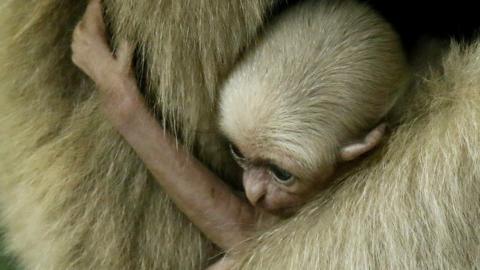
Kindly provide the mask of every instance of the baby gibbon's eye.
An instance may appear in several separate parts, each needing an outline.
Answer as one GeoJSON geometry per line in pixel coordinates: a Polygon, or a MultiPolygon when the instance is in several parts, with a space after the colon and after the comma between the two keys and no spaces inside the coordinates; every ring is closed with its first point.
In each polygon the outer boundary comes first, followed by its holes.
{"type": "Polygon", "coordinates": [[[277,182],[283,185],[288,186],[292,185],[295,181],[295,177],[293,175],[286,171],[273,164],[269,164],[269,169],[272,174],[277,182]]]}
{"type": "Polygon", "coordinates": [[[240,151],[234,144],[230,143],[229,145],[230,151],[233,157],[237,160],[244,160],[245,158],[244,156],[240,151]]]}

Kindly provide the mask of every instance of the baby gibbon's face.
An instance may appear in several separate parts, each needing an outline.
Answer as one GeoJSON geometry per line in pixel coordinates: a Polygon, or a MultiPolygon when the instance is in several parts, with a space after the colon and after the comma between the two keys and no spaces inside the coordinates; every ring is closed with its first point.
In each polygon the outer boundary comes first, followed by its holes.
{"type": "Polygon", "coordinates": [[[245,192],[247,198],[253,206],[262,208],[271,213],[279,215],[287,215],[292,213],[305,203],[322,188],[327,181],[324,181],[331,176],[333,172],[333,168],[326,170],[311,172],[291,160],[287,157],[273,152],[260,154],[258,151],[251,151],[246,147],[241,149],[234,144],[230,144],[230,150],[234,158],[239,165],[244,170],[242,179],[245,192]]]}

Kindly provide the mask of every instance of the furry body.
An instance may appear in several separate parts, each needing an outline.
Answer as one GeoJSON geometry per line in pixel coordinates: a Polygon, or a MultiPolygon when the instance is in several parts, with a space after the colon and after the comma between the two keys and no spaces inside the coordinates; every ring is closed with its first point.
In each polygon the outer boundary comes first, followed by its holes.
{"type": "MultiPolygon", "coordinates": [[[[480,161],[479,147],[480,143],[479,121],[480,117],[480,76],[480,43],[464,46],[453,43],[440,56],[439,64],[415,71],[416,82],[396,109],[401,112],[400,116],[393,114],[391,121],[397,124],[382,149],[342,178],[338,185],[320,195],[318,200],[303,208],[303,212],[276,228],[260,236],[249,246],[243,248],[243,258],[237,269],[465,269],[477,269],[480,265],[480,229],[477,225],[480,220],[480,171],[477,165],[480,161]]],[[[424,51],[420,56],[422,65],[426,64],[422,56],[432,52],[424,51]]]]}
{"type": "MultiPolygon", "coordinates": [[[[69,44],[73,27],[83,13],[86,2],[67,0],[9,1],[0,4],[0,183],[1,221],[6,228],[8,247],[26,269],[198,269],[206,265],[211,246],[176,209],[149,177],[141,162],[101,116],[93,87],[70,61],[69,44]]],[[[336,187],[326,191],[330,196],[310,203],[294,218],[261,235],[247,248],[241,249],[239,269],[470,269],[480,268],[480,184],[479,180],[480,116],[480,40],[465,49],[453,44],[434,73],[418,73],[416,86],[398,109],[401,116],[392,120],[397,124],[384,148],[343,179],[336,187]]],[[[230,160],[213,121],[219,83],[233,65],[242,49],[252,41],[274,1],[158,1],[144,0],[130,1],[106,0],[105,4],[113,36],[137,41],[140,46],[137,65],[148,99],[168,128],[177,132],[182,141],[191,146],[199,158],[221,174],[229,171],[230,160]]]]}
{"type": "MultiPolygon", "coordinates": [[[[1,4],[0,52],[1,164],[0,198],[2,206],[2,222],[7,228],[6,240],[11,251],[19,256],[20,263],[28,269],[198,269],[207,264],[212,248],[194,227],[184,218],[150,178],[142,163],[103,117],[99,109],[95,88],[71,61],[70,43],[73,29],[83,13],[87,1],[42,0],[24,2],[6,1],[1,4]]],[[[216,130],[215,122],[211,121],[215,108],[217,84],[233,64],[241,50],[254,38],[272,1],[104,1],[113,36],[124,37],[137,41],[140,47],[137,66],[145,81],[144,90],[171,130],[176,130],[184,143],[192,147],[200,159],[208,157],[210,168],[227,168],[231,160],[228,151],[216,130]],[[168,106],[159,106],[164,99],[169,99],[168,106]],[[185,12],[187,6],[192,12],[185,12]]]]}

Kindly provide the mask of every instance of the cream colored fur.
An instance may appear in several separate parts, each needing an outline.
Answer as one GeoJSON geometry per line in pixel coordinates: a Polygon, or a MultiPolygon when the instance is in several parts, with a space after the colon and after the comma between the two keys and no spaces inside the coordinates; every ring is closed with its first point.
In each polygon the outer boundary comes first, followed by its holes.
{"type": "Polygon", "coordinates": [[[319,195],[318,199],[308,205],[295,217],[258,237],[250,246],[245,247],[237,269],[445,269],[480,269],[480,261],[480,150],[480,40],[470,45],[461,45],[453,42],[441,56],[440,65],[431,66],[420,63],[426,68],[415,72],[416,82],[399,108],[403,113],[391,136],[381,150],[348,175],[334,187],[319,195]]]}
{"type": "Polygon", "coordinates": [[[298,162],[301,167],[313,172],[325,171],[337,163],[337,155],[341,147],[361,139],[380,122],[407,86],[409,72],[400,41],[389,25],[372,10],[365,6],[351,1],[307,1],[290,8],[266,27],[260,38],[230,75],[222,92],[220,118],[222,129],[234,143],[251,144],[250,148],[266,153],[278,151],[298,162]]]}
{"type": "MultiPolygon", "coordinates": [[[[150,177],[142,163],[102,116],[97,104],[96,92],[92,84],[70,61],[71,32],[83,13],[87,1],[67,0],[34,0],[26,1],[6,0],[1,2],[0,19],[0,183],[1,224],[5,226],[8,249],[26,269],[51,270],[80,269],[199,269],[207,265],[212,248],[193,225],[179,212],[150,177]]],[[[227,171],[230,158],[219,135],[214,117],[218,83],[233,65],[240,52],[256,35],[273,1],[246,1],[108,0],[104,2],[106,9],[106,18],[116,39],[127,37],[138,45],[138,74],[148,95],[148,102],[155,105],[155,110],[170,130],[176,130],[181,140],[195,150],[196,154],[218,172],[227,171]]]]}
{"type": "MultiPolygon", "coordinates": [[[[106,122],[98,111],[94,88],[71,63],[69,47],[71,31],[83,12],[86,1],[62,0],[4,0],[0,5],[0,185],[1,221],[7,232],[8,248],[26,269],[53,270],[84,269],[199,269],[206,265],[211,247],[176,209],[151,180],[141,162],[106,122]]],[[[480,227],[479,136],[480,41],[466,50],[454,45],[446,55],[442,67],[418,84],[403,108],[404,115],[384,149],[330,192],[331,196],[313,201],[295,218],[262,235],[243,254],[239,269],[480,269],[479,247],[480,227]]],[[[216,121],[211,119],[217,100],[217,87],[233,65],[240,52],[254,37],[274,1],[233,0],[229,1],[106,0],[107,18],[117,39],[126,36],[139,43],[138,75],[143,74],[150,104],[156,104],[158,115],[164,118],[166,126],[176,129],[182,140],[193,146],[197,154],[213,168],[223,168],[228,159],[215,127],[216,121]]]]}

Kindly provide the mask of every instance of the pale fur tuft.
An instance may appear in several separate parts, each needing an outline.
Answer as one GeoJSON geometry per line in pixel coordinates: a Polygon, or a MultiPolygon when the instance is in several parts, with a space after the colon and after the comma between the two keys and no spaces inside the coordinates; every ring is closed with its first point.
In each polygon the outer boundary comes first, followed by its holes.
{"type": "Polygon", "coordinates": [[[409,78],[407,65],[398,37],[387,23],[368,7],[351,1],[306,1],[291,8],[269,25],[239,65],[234,69],[222,92],[220,120],[224,132],[235,142],[247,142],[268,151],[277,148],[299,162],[304,168],[317,169],[321,166],[331,167],[335,162],[339,147],[361,138],[385,116],[405,88],[409,78]]]}

